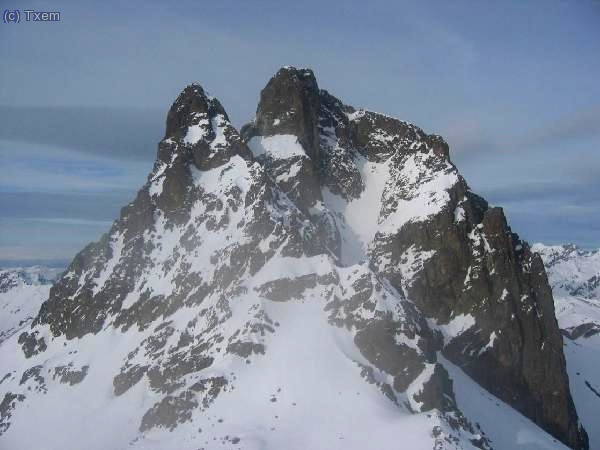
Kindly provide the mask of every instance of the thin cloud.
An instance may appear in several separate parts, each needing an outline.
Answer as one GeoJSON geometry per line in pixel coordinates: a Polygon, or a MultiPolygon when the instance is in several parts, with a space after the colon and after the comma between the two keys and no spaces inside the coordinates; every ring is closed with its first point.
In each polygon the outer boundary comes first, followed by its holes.
{"type": "Polygon", "coordinates": [[[63,225],[76,225],[98,227],[105,227],[113,223],[110,221],[90,220],[84,219],[62,218],[39,218],[36,217],[32,218],[21,219],[23,220],[35,222],[49,223],[63,225]]]}
{"type": "Polygon", "coordinates": [[[485,197],[498,204],[514,203],[522,203],[530,201],[542,201],[546,200],[556,202],[587,203],[597,205],[600,200],[600,180],[594,180],[593,182],[569,183],[547,182],[511,183],[504,186],[484,189],[480,189],[479,193],[485,197]]]}
{"type": "Polygon", "coordinates": [[[543,150],[550,146],[562,145],[566,144],[571,145],[584,141],[600,139],[600,106],[581,110],[575,113],[556,120],[549,121],[541,127],[532,128],[522,133],[514,133],[509,129],[498,133],[497,131],[493,134],[486,130],[477,119],[465,119],[454,122],[444,128],[442,133],[449,143],[453,153],[459,157],[470,156],[476,154],[483,155],[500,152],[521,152],[525,149],[530,152],[543,150]]]}
{"type": "Polygon", "coordinates": [[[3,218],[48,220],[58,217],[71,220],[85,220],[109,223],[116,218],[121,207],[133,199],[133,192],[125,192],[93,193],[55,193],[33,192],[0,192],[0,208],[3,212],[3,218]]]}
{"type": "Polygon", "coordinates": [[[529,135],[522,136],[519,145],[533,146],[536,147],[544,145],[561,143],[600,138],[600,106],[579,111],[574,114],[549,123],[541,128],[533,130],[529,135]]]}
{"type": "Polygon", "coordinates": [[[150,169],[152,158],[145,161],[125,161],[108,157],[47,145],[0,140],[0,157],[4,160],[3,171],[3,176],[0,182],[0,189],[5,191],[76,192],[85,192],[133,190],[143,184],[146,176],[150,169]]]}
{"type": "Polygon", "coordinates": [[[73,107],[30,107],[0,106],[0,139],[25,143],[39,144],[67,149],[83,154],[127,161],[151,161],[156,153],[156,147],[163,131],[165,111],[146,109],[127,108],[73,107]]]}

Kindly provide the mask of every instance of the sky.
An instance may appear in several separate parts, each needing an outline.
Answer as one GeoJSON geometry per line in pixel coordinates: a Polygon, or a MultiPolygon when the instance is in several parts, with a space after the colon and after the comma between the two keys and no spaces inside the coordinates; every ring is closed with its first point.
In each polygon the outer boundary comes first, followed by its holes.
{"type": "Polygon", "coordinates": [[[443,135],[450,145],[451,157],[473,190],[496,206],[503,206],[513,230],[530,242],[559,243],[571,242],[587,248],[600,246],[600,0],[478,2],[474,1],[307,1],[297,2],[245,0],[158,2],[154,1],[26,0],[0,0],[4,10],[60,11],[60,23],[0,23],[0,264],[29,260],[69,260],[89,242],[97,240],[144,183],[152,165],[170,104],[187,84],[195,81],[221,100],[236,127],[252,119],[262,87],[283,64],[313,68],[320,85],[350,105],[378,111],[415,123],[427,132],[443,135]]]}

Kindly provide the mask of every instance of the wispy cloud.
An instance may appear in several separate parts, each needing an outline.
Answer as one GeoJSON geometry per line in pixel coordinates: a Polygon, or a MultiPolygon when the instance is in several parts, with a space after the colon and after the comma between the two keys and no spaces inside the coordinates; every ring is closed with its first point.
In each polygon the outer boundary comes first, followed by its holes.
{"type": "Polygon", "coordinates": [[[64,218],[19,218],[1,217],[0,222],[0,260],[53,259],[71,258],[88,243],[99,239],[102,234],[109,230],[110,222],[64,218]]]}
{"type": "Polygon", "coordinates": [[[571,204],[588,204],[597,206],[600,201],[600,179],[590,180],[591,181],[581,180],[575,183],[563,182],[552,182],[508,183],[504,185],[479,190],[481,194],[500,204],[514,203],[536,201],[549,201],[557,203],[568,202],[571,204]]]}
{"type": "Polygon", "coordinates": [[[21,219],[26,221],[46,223],[64,225],[76,225],[85,226],[100,227],[105,228],[113,222],[109,221],[89,220],[85,219],[61,218],[40,218],[34,217],[32,218],[21,219]]]}
{"type": "Polygon", "coordinates": [[[89,192],[131,190],[133,186],[141,186],[152,164],[152,158],[142,161],[123,161],[118,158],[62,148],[50,145],[36,144],[14,141],[0,140],[0,157],[3,161],[3,175],[0,181],[0,190],[8,191],[71,192],[89,192]]]}
{"type": "Polygon", "coordinates": [[[542,126],[532,127],[523,132],[516,132],[509,128],[489,130],[475,117],[452,122],[443,129],[443,133],[451,145],[454,154],[462,156],[466,154],[470,156],[483,155],[500,152],[522,152],[525,148],[528,152],[543,150],[549,146],[554,146],[567,144],[571,146],[583,141],[593,141],[597,144],[600,139],[600,105],[589,108],[581,109],[572,114],[545,122],[542,126]]]}
{"type": "Polygon", "coordinates": [[[68,193],[24,192],[0,192],[0,209],[3,213],[2,217],[20,219],[46,219],[61,218],[79,220],[90,220],[96,222],[109,222],[116,217],[121,207],[133,199],[135,190],[130,191],[99,193],[80,193],[76,192],[68,193]]]}
{"type": "Polygon", "coordinates": [[[17,143],[29,143],[42,145],[98,157],[129,161],[150,161],[156,153],[156,146],[162,135],[164,124],[165,111],[149,109],[125,108],[4,106],[0,106],[0,139],[17,143]]]}
{"type": "Polygon", "coordinates": [[[600,105],[595,107],[580,110],[571,115],[550,122],[538,129],[534,129],[522,136],[517,142],[517,146],[531,146],[538,147],[542,146],[569,143],[575,141],[595,139],[600,139],[600,105]]]}

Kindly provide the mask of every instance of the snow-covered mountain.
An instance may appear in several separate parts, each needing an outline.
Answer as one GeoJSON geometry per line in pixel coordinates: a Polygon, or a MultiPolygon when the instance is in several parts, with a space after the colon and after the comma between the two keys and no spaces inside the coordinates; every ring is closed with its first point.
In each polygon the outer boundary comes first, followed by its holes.
{"type": "Polygon", "coordinates": [[[600,250],[586,251],[573,245],[555,246],[546,246],[539,243],[531,247],[542,256],[554,294],[556,315],[560,327],[566,337],[564,350],[566,358],[572,394],[581,419],[589,434],[590,448],[600,448],[600,294],[600,250]]]}
{"type": "Polygon", "coordinates": [[[51,290],[31,326],[1,343],[0,446],[11,448],[124,448],[347,449],[380,448],[442,449],[529,449],[588,448],[587,434],[580,423],[569,388],[562,337],[556,322],[552,295],[541,258],[509,228],[501,208],[493,208],[471,191],[450,159],[446,141],[411,124],[381,114],[350,107],[320,88],[311,70],[286,67],[277,72],[262,91],[255,119],[238,132],[231,124],[221,103],[196,84],[186,87],[170,109],[154,168],[134,201],[126,205],[108,233],[79,253],[51,290]]]}
{"type": "Polygon", "coordinates": [[[25,267],[0,269],[0,344],[4,341],[30,324],[38,313],[41,305],[48,297],[51,285],[64,269],[40,266],[25,267]]]}
{"type": "Polygon", "coordinates": [[[557,318],[562,329],[569,330],[575,333],[575,337],[586,332],[600,332],[600,324],[596,309],[600,298],[600,250],[588,251],[581,249],[574,245],[554,246],[546,246],[542,244],[535,244],[531,248],[540,254],[545,264],[549,280],[556,300],[557,318]],[[575,299],[582,317],[574,314],[574,309],[569,306],[575,299]],[[587,314],[582,308],[580,304],[588,304],[591,308],[587,314]],[[591,330],[584,330],[586,323],[590,323],[591,330]]]}

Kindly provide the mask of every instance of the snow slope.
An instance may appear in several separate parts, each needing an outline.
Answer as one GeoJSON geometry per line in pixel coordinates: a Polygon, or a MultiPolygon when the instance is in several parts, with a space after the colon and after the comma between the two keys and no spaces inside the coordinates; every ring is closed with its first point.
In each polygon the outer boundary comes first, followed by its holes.
{"type": "MultiPolygon", "coordinates": [[[[207,408],[192,404],[189,415],[139,433],[139,413],[150,409],[159,398],[150,381],[143,380],[121,395],[114,395],[111,374],[118,373],[123,361],[131,357],[131,349],[150,340],[157,332],[156,328],[129,331],[124,339],[121,331],[108,327],[104,332],[69,341],[61,337],[53,339],[53,345],[66,350],[54,354],[51,364],[56,367],[48,377],[20,377],[25,387],[45,395],[25,398],[22,405],[30,412],[20,420],[14,420],[2,441],[9,449],[41,448],[40,435],[47,449],[80,449],[83,442],[88,449],[127,448],[159,449],[168,448],[190,448],[297,449],[316,448],[339,449],[393,448],[402,434],[400,448],[423,449],[472,449],[471,440],[480,438],[481,434],[452,428],[443,414],[435,410],[415,414],[407,405],[413,401],[408,393],[419,393],[425,379],[417,379],[405,394],[391,390],[385,396],[380,385],[393,382],[384,372],[374,372],[377,382],[368,376],[369,363],[354,345],[354,331],[331,326],[332,312],[326,308],[329,296],[326,289],[318,285],[303,294],[302,298],[285,302],[263,300],[251,291],[231,301],[231,315],[219,332],[243,331],[245,323],[269,323],[264,332],[252,336],[253,342],[268,348],[268,357],[214,352],[215,361],[199,378],[195,374],[188,382],[227,379],[227,384],[216,398],[205,397],[207,408]],[[68,416],[51,413],[57,409],[70,411],[68,416]],[[64,374],[76,376],[73,383],[64,381],[64,374]],[[33,423],[37,433],[28,433],[33,423]],[[64,373],[55,369],[67,367],[64,373]],[[83,381],[76,377],[83,372],[83,381]]],[[[271,263],[279,269],[278,277],[303,275],[319,266],[321,272],[336,271],[349,293],[355,281],[370,271],[359,265],[336,270],[330,258],[297,259],[293,266],[280,257],[271,263]]],[[[17,346],[2,345],[0,358],[18,373],[35,363],[49,364],[44,353],[27,360],[17,346]]],[[[170,318],[168,327],[175,331],[166,344],[167,354],[175,350],[190,317],[201,316],[195,308],[183,308],[170,318]]],[[[375,312],[358,311],[362,317],[377,315],[377,311],[399,315],[405,314],[396,302],[377,294],[375,312]]],[[[146,353],[129,360],[132,365],[153,361],[146,344],[146,353]]],[[[266,274],[259,271],[247,286],[261,286],[266,274]]],[[[273,268],[266,266],[264,270],[273,278],[273,268]]]]}
{"type": "Polygon", "coordinates": [[[442,357],[443,364],[447,369],[454,384],[458,405],[465,415],[473,420],[483,429],[490,440],[491,447],[495,449],[512,449],[535,450],[568,449],[555,439],[544,433],[540,433],[538,427],[525,417],[475,383],[458,368],[442,357]]]}
{"type": "Polygon", "coordinates": [[[0,343],[28,325],[37,314],[42,303],[47,299],[52,282],[63,270],[39,266],[32,267],[0,269],[0,343]]]}

